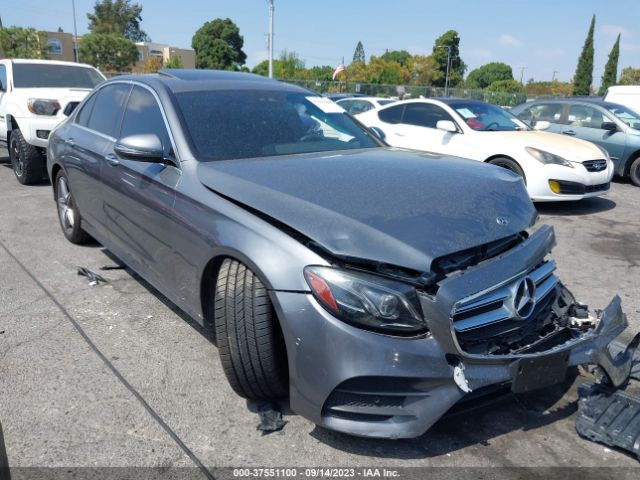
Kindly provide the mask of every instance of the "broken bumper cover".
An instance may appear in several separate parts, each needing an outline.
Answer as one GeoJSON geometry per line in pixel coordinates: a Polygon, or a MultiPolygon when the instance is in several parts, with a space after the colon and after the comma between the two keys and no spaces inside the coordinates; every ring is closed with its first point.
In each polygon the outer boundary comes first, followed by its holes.
{"type": "Polygon", "coordinates": [[[612,358],[607,347],[628,325],[619,297],[615,297],[600,315],[596,326],[577,338],[544,352],[532,354],[475,358],[458,357],[461,363],[452,362],[452,357],[432,335],[411,339],[383,336],[350,326],[331,316],[310,295],[290,292],[271,292],[280,318],[296,318],[295,322],[284,322],[283,327],[289,358],[291,407],[295,412],[319,425],[338,431],[360,436],[384,438],[413,438],[421,435],[453,406],[467,396],[473,396],[492,386],[520,385],[520,391],[542,387],[540,381],[553,384],[552,376],[562,374],[556,381],[563,381],[567,367],[582,364],[610,364],[604,369],[611,378],[627,378],[630,366],[621,365],[612,358]],[[531,372],[531,378],[521,381],[527,370],[531,372]],[[534,362],[531,368],[522,368],[524,362],[534,362]]]}

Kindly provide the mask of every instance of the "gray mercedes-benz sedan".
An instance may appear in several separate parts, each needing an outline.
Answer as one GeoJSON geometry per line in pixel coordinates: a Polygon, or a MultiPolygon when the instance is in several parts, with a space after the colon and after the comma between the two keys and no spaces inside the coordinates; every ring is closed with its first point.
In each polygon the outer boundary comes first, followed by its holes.
{"type": "Polygon", "coordinates": [[[521,178],[506,170],[477,162],[390,148],[330,100],[304,89],[249,74],[168,69],[155,75],[117,77],[100,85],[50,137],[47,160],[62,231],[71,242],[80,243],[93,237],[197,321],[214,330],[225,375],[236,392],[245,398],[270,399],[289,395],[292,410],[318,424],[355,435],[395,438],[419,436],[457,402],[503,386],[520,393],[563,381],[569,365],[597,363],[615,386],[625,380],[629,366],[624,355],[613,360],[606,346],[628,326],[618,296],[597,316],[576,302],[555,276],[555,263],[546,257],[556,242],[551,227],[532,228],[537,216],[521,178]]]}

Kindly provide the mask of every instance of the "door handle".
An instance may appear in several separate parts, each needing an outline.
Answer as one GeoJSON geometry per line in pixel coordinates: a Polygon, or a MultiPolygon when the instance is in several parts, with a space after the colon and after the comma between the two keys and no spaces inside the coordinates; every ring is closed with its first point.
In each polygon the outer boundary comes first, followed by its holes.
{"type": "Polygon", "coordinates": [[[73,138],[68,138],[64,140],[64,143],[68,146],[72,148],[75,147],[75,140],[74,142],[73,138]]]}
{"type": "Polygon", "coordinates": [[[107,154],[105,158],[108,164],[112,166],[116,166],[120,164],[120,161],[114,154],[110,153],[111,154],[107,154]]]}
{"type": "Polygon", "coordinates": [[[575,136],[576,134],[576,132],[572,130],[569,130],[561,132],[566,135],[575,136]]]}

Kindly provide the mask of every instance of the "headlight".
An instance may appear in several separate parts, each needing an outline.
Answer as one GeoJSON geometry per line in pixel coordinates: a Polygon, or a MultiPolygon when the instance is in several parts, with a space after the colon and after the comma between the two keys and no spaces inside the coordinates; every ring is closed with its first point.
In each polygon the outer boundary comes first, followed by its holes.
{"type": "Polygon", "coordinates": [[[602,153],[605,160],[609,161],[611,160],[608,151],[599,145],[596,145],[594,144],[602,153]]]}
{"type": "Polygon", "coordinates": [[[373,275],[329,267],[309,266],[304,269],[305,278],[311,289],[314,296],[325,309],[341,320],[359,327],[389,334],[415,335],[427,331],[426,323],[422,317],[420,306],[416,291],[412,286],[373,275]]]}
{"type": "Polygon", "coordinates": [[[526,151],[533,157],[540,162],[544,164],[553,164],[565,166],[570,168],[574,168],[573,164],[564,158],[554,154],[541,150],[531,147],[525,147],[526,151]]]}
{"type": "Polygon", "coordinates": [[[34,98],[28,100],[28,110],[33,113],[37,115],[42,115],[53,116],[60,110],[61,106],[57,100],[43,99],[32,99],[34,98]]]}

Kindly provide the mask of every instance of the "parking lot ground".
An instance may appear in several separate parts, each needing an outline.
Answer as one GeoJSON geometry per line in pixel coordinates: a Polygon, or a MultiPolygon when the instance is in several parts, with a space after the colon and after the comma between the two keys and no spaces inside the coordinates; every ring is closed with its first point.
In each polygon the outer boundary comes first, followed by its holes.
{"type": "MultiPolygon", "coordinates": [[[[9,466],[151,466],[160,467],[205,465],[209,467],[288,466],[400,467],[419,466],[487,467],[492,466],[576,466],[639,467],[634,457],[579,438],[575,431],[577,386],[586,379],[581,374],[564,384],[517,399],[512,397],[472,413],[445,418],[419,439],[395,441],[355,438],[321,429],[300,417],[285,411],[285,429],[265,436],[255,429],[260,421],[244,400],[235,395],[226,382],[211,335],[184,316],[151,287],[125,270],[99,270],[115,262],[99,244],[81,247],[68,243],[60,232],[50,185],[23,187],[14,178],[4,151],[0,151],[0,418],[9,466]],[[77,275],[78,265],[100,273],[110,282],[91,287],[86,278],[77,275]]],[[[624,340],[640,329],[640,189],[622,182],[614,183],[610,196],[571,204],[540,205],[541,222],[555,225],[559,244],[554,251],[559,275],[581,301],[602,309],[615,293],[620,294],[631,324],[624,340]]]]}

